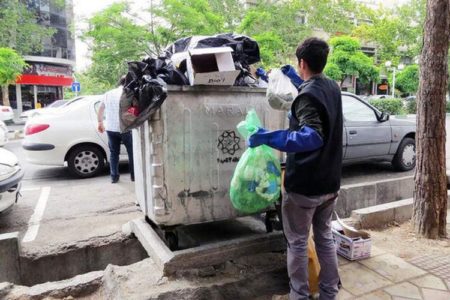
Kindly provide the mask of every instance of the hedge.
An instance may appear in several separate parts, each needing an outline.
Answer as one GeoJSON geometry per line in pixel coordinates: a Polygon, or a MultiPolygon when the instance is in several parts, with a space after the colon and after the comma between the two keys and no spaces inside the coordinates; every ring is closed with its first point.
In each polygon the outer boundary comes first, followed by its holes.
{"type": "Polygon", "coordinates": [[[388,113],[391,115],[399,115],[404,113],[403,106],[403,101],[400,99],[392,98],[388,98],[390,99],[373,99],[368,102],[379,110],[383,112],[388,113]]]}
{"type": "Polygon", "coordinates": [[[416,114],[416,100],[412,100],[407,102],[407,106],[406,109],[408,114],[416,114]]]}
{"type": "MultiPolygon", "coordinates": [[[[416,114],[416,100],[412,101],[408,101],[406,109],[408,114],[416,114]]],[[[446,102],[446,112],[449,113],[450,113],[450,102],[446,102]]]]}

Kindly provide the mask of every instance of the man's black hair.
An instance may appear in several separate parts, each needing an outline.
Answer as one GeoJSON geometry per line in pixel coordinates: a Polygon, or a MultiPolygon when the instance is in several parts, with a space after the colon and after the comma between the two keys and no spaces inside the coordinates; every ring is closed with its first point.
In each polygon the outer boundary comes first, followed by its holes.
{"type": "Polygon", "coordinates": [[[325,67],[329,51],[329,47],[327,43],[323,40],[318,38],[313,37],[307,39],[297,47],[296,54],[299,63],[302,58],[306,62],[311,72],[316,73],[321,73],[325,67]]]}

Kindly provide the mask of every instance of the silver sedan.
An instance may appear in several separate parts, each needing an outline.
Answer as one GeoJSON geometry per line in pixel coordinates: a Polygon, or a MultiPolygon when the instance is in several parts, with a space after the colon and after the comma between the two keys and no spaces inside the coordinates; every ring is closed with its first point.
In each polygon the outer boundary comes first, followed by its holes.
{"type": "Polygon", "coordinates": [[[407,171],[413,169],[416,163],[415,144],[415,138],[416,126],[415,121],[404,118],[391,117],[387,114],[380,111],[354,94],[343,92],[342,97],[344,124],[343,142],[344,148],[343,154],[344,164],[357,163],[365,161],[387,161],[392,162],[393,167],[399,171],[407,171]]]}

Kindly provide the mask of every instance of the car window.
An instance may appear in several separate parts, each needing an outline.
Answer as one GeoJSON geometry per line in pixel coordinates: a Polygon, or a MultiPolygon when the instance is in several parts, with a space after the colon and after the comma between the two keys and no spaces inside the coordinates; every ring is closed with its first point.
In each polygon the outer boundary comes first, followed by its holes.
{"type": "Polygon", "coordinates": [[[68,100],[57,100],[55,101],[46,107],[52,107],[54,108],[62,106],[68,102],[68,100]]]}
{"type": "Polygon", "coordinates": [[[345,120],[352,121],[377,121],[375,113],[371,108],[355,98],[350,96],[344,95],[342,97],[343,113],[345,120]]]}

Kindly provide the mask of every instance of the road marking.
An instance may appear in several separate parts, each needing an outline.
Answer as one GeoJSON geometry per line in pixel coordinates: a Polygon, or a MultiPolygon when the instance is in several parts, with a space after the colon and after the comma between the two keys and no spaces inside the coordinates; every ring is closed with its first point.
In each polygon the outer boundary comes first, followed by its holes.
{"type": "Polygon", "coordinates": [[[45,209],[49,196],[51,188],[49,187],[43,187],[41,191],[40,196],[37,203],[33,214],[30,218],[29,222],[28,223],[28,228],[22,240],[22,242],[29,242],[33,241],[36,237],[39,229],[41,219],[42,219],[45,209]]]}
{"type": "Polygon", "coordinates": [[[28,191],[34,191],[41,190],[41,188],[39,187],[30,187],[28,188],[21,188],[21,191],[27,192],[28,191]]]}

